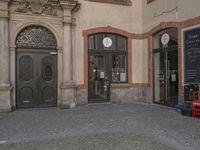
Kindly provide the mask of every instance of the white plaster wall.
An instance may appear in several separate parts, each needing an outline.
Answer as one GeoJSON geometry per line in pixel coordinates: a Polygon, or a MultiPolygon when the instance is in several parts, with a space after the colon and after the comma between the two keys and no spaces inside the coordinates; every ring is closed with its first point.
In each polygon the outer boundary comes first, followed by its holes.
{"type": "Polygon", "coordinates": [[[155,0],[154,2],[147,4],[147,0],[142,0],[142,22],[143,32],[148,32],[148,31],[162,22],[173,21],[182,21],[199,16],[200,16],[200,10],[199,8],[200,4],[200,0],[155,0]],[[174,8],[178,7],[176,8],[178,9],[168,13],[163,13],[175,9],[174,8]],[[156,15],[161,15],[157,17],[155,17],[153,16],[156,15]]]}
{"type": "Polygon", "coordinates": [[[145,40],[133,40],[132,43],[132,82],[135,83],[148,83],[148,47],[148,43],[147,39],[143,39],[145,40]]]}
{"type": "Polygon", "coordinates": [[[124,30],[129,32],[140,33],[142,32],[141,17],[141,0],[132,0],[132,6],[127,6],[119,5],[104,3],[92,2],[84,0],[78,0],[81,4],[81,6],[80,10],[76,13],[75,17],[76,17],[75,39],[75,54],[76,58],[75,63],[75,78],[78,84],[83,84],[84,80],[84,43],[82,34],[83,30],[85,30],[97,27],[103,27],[110,26],[124,30]]]}

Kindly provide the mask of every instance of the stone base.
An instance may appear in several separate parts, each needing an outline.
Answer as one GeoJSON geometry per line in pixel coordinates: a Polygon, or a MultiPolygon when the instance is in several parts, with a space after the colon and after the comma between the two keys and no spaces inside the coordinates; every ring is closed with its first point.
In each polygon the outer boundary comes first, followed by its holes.
{"type": "Polygon", "coordinates": [[[62,86],[61,87],[62,91],[62,95],[60,104],[58,104],[61,109],[67,109],[74,108],[76,105],[76,86],[75,82],[71,81],[67,81],[69,82],[64,82],[62,86]]]}
{"type": "Polygon", "coordinates": [[[140,102],[151,103],[153,102],[152,97],[152,92],[151,88],[123,88],[119,89],[121,88],[115,88],[117,89],[112,89],[111,96],[111,102],[117,103],[121,103],[136,102],[140,102]]]}
{"type": "Polygon", "coordinates": [[[88,102],[88,93],[87,89],[78,89],[77,92],[76,96],[77,98],[76,97],[77,103],[77,105],[86,105],[88,102]]]}
{"type": "Polygon", "coordinates": [[[10,112],[12,110],[11,99],[11,89],[12,89],[10,85],[11,84],[0,84],[0,112],[10,112]]]}

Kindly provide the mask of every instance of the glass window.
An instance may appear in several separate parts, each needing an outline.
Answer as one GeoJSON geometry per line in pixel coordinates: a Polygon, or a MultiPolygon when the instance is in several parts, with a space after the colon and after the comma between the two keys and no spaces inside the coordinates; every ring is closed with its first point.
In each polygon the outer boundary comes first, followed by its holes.
{"type": "Polygon", "coordinates": [[[96,47],[95,45],[96,50],[103,50],[103,44],[102,43],[104,35],[102,34],[97,34],[99,35],[95,35],[95,43],[96,47]]]}
{"type": "Polygon", "coordinates": [[[95,41],[94,36],[89,36],[88,41],[89,41],[88,43],[89,45],[88,44],[89,49],[95,49],[95,41]]]}
{"type": "Polygon", "coordinates": [[[107,72],[110,72],[108,76],[112,78],[110,79],[112,83],[126,83],[128,82],[127,67],[128,69],[127,58],[127,47],[128,41],[127,43],[127,38],[116,34],[108,33],[100,33],[92,35],[91,35],[88,37],[89,53],[95,54],[94,53],[107,55],[109,59],[108,63],[107,61],[107,66],[110,71],[107,72]]]}
{"type": "Polygon", "coordinates": [[[125,37],[114,34],[104,33],[100,33],[98,34],[92,35],[88,37],[88,40],[89,50],[110,50],[117,51],[115,50],[122,51],[126,51],[127,49],[127,38],[125,38],[125,37]],[[108,38],[107,43],[104,43],[105,38],[108,38]]]}
{"type": "Polygon", "coordinates": [[[119,36],[117,38],[117,49],[120,50],[126,51],[127,47],[125,46],[127,46],[127,42],[126,38],[119,36]]]}
{"type": "Polygon", "coordinates": [[[171,46],[175,46],[178,45],[178,34],[177,29],[173,28],[168,28],[170,29],[166,29],[161,31],[157,33],[153,36],[153,49],[157,49],[171,46]],[[164,34],[167,34],[169,37],[169,42],[165,45],[162,44],[161,39],[164,34]]]}
{"type": "Polygon", "coordinates": [[[127,56],[125,55],[120,55],[114,54],[112,57],[112,82],[127,82],[127,56]]]}

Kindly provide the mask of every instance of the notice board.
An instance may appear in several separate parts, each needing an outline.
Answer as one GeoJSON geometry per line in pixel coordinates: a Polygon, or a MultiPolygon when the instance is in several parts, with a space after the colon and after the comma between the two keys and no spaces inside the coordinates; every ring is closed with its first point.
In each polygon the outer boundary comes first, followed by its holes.
{"type": "Polygon", "coordinates": [[[196,28],[187,30],[184,31],[184,66],[184,70],[185,84],[196,84],[200,83],[200,27],[196,28]]]}

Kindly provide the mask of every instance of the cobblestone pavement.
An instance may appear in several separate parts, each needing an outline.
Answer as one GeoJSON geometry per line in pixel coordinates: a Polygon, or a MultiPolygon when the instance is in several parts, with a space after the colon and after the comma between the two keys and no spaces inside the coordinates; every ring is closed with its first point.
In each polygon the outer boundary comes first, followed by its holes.
{"type": "Polygon", "coordinates": [[[0,150],[169,150],[173,149],[182,150],[200,150],[200,119],[197,119],[190,117],[183,116],[175,111],[175,109],[157,105],[141,104],[94,104],[92,105],[82,106],[69,110],[61,110],[57,108],[39,109],[30,109],[18,110],[11,113],[0,113],[0,150]]]}

